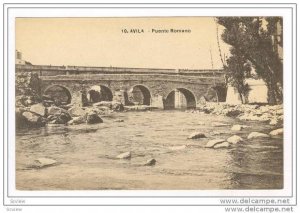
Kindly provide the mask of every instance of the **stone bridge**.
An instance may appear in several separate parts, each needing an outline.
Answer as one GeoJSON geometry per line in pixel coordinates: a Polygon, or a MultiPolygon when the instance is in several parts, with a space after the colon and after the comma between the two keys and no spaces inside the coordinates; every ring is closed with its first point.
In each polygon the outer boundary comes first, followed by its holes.
{"type": "Polygon", "coordinates": [[[216,96],[219,101],[225,101],[226,97],[225,78],[222,70],[191,70],[159,69],[127,68],[103,67],[56,66],[25,65],[16,65],[16,72],[33,72],[39,74],[41,81],[41,94],[55,96],[55,92],[60,96],[65,96],[64,102],[81,105],[87,102],[109,101],[113,100],[120,101],[126,105],[138,104],[147,105],[163,109],[174,108],[182,106],[189,108],[194,108],[201,102],[201,98],[205,97],[211,90],[215,91],[216,96]]]}

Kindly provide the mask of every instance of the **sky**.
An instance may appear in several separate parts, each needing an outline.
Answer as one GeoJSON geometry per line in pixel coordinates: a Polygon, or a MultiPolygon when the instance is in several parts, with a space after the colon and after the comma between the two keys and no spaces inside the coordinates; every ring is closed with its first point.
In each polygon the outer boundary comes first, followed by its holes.
{"type": "MultiPolygon", "coordinates": [[[[222,68],[217,42],[217,26],[213,17],[145,17],[141,18],[16,18],[16,49],[22,52],[23,59],[37,65],[55,65],[117,67],[158,68],[185,69],[217,69],[222,68]],[[172,33],[169,29],[183,29],[188,31],[188,33],[172,33]],[[131,29],[138,29],[141,33],[124,33],[124,29],[130,32],[131,29]],[[155,33],[155,30],[169,30],[169,33],[155,33]]],[[[219,36],[220,45],[222,54],[229,55],[229,46],[223,42],[219,36]]],[[[222,31],[222,26],[218,26],[220,35],[222,31]]]]}

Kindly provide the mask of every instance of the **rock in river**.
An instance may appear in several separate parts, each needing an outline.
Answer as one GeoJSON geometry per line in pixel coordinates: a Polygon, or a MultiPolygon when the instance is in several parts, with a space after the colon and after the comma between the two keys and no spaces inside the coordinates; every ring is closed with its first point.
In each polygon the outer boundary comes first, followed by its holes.
{"type": "Polygon", "coordinates": [[[69,114],[73,117],[74,115],[74,117],[83,116],[86,114],[86,111],[80,107],[73,107],[68,110],[69,114]]]}
{"type": "Polygon", "coordinates": [[[278,125],[279,122],[278,119],[274,118],[273,120],[272,118],[269,124],[272,125],[278,125]]]}
{"type": "Polygon", "coordinates": [[[130,159],[131,157],[131,152],[127,152],[123,153],[117,156],[116,158],[121,159],[130,159]]]}
{"type": "Polygon", "coordinates": [[[119,111],[124,111],[124,107],[122,103],[120,102],[113,101],[112,104],[111,110],[112,109],[114,111],[121,112],[119,111]]]}
{"type": "Polygon", "coordinates": [[[250,126],[242,125],[233,125],[231,129],[231,130],[236,131],[240,131],[245,128],[249,127],[250,126]]]}
{"type": "Polygon", "coordinates": [[[68,114],[69,114],[68,111],[62,108],[54,106],[52,106],[48,108],[48,114],[51,115],[59,115],[63,113],[68,114]]]}
{"type": "Polygon", "coordinates": [[[72,119],[70,115],[66,112],[62,112],[61,114],[50,115],[47,117],[48,123],[53,124],[67,124],[69,120],[70,121],[72,119]]]}
{"type": "Polygon", "coordinates": [[[98,113],[92,112],[88,114],[87,117],[86,122],[89,124],[103,123],[103,120],[96,114],[98,113]]]}
{"type": "Polygon", "coordinates": [[[267,138],[270,136],[268,135],[263,133],[257,132],[251,132],[248,136],[247,138],[249,139],[258,138],[267,138]]]}
{"type": "Polygon", "coordinates": [[[46,107],[44,107],[44,105],[40,103],[36,104],[35,104],[30,107],[30,111],[40,115],[43,116],[47,115],[46,114],[46,107]]]}
{"type": "Polygon", "coordinates": [[[55,165],[58,162],[52,159],[46,158],[39,158],[34,161],[34,165],[33,166],[37,168],[39,168],[51,166],[55,165]]]}
{"type": "Polygon", "coordinates": [[[284,134],[283,133],[283,128],[279,128],[281,129],[277,129],[270,132],[269,134],[273,136],[280,135],[284,134]]]}
{"type": "Polygon", "coordinates": [[[31,126],[36,127],[41,127],[45,125],[45,121],[42,116],[39,115],[35,113],[26,111],[22,113],[22,115],[25,119],[26,123],[26,126],[31,127],[31,126]]]}
{"type": "Polygon", "coordinates": [[[236,135],[234,135],[230,137],[227,139],[227,143],[228,142],[232,144],[235,144],[244,140],[240,137],[236,135]]]}
{"type": "Polygon", "coordinates": [[[87,122],[86,121],[86,117],[84,116],[81,116],[77,117],[73,117],[73,119],[68,122],[69,125],[80,124],[87,122]]]}
{"type": "Polygon", "coordinates": [[[193,139],[202,138],[206,138],[205,134],[204,134],[200,132],[195,132],[191,134],[188,136],[188,139],[193,139]]]}
{"type": "Polygon", "coordinates": [[[110,101],[103,101],[95,103],[92,105],[96,107],[100,106],[104,106],[110,108],[112,107],[112,102],[110,101]]]}
{"type": "Polygon", "coordinates": [[[147,161],[144,165],[145,166],[154,166],[156,164],[156,160],[153,158],[148,160],[147,161]]]}
{"type": "Polygon", "coordinates": [[[206,145],[204,146],[207,148],[212,148],[216,145],[224,142],[226,141],[223,139],[216,139],[208,141],[206,145]]]}
{"type": "Polygon", "coordinates": [[[221,148],[227,148],[231,146],[231,144],[227,142],[223,142],[218,144],[217,144],[213,147],[214,149],[221,148]]]}

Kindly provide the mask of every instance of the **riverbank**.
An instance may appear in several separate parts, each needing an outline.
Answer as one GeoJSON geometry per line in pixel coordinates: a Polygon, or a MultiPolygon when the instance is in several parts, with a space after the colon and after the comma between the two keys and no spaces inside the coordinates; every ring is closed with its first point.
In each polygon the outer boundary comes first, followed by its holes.
{"type": "MultiPolygon", "coordinates": [[[[90,106],[84,107],[76,106],[69,104],[70,105],[57,106],[53,105],[49,106],[48,103],[37,103],[27,106],[18,105],[16,108],[16,123],[17,129],[37,127],[42,127],[46,125],[62,124],[69,125],[73,125],[85,123],[89,124],[102,123],[103,121],[101,118],[102,116],[117,112],[138,111],[144,111],[155,110],[155,107],[141,105],[131,106],[123,106],[123,103],[112,101],[101,101],[90,106]]],[[[283,111],[283,105],[257,105],[251,104],[231,105],[224,103],[207,102],[206,104],[200,106],[196,109],[186,110],[187,113],[192,113],[199,114],[203,113],[236,118],[242,121],[253,121],[264,122],[274,126],[281,127],[283,126],[283,120],[284,116],[283,111]]]]}
{"type": "Polygon", "coordinates": [[[217,115],[232,117],[236,118],[243,121],[254,121],[265,122],[271,125],[278,126],[282,127],[283,125],[284,116],[283,105],[262,105],[248,104],[232,105],[224,103],[217,103],[213,102],[209,103],[208,102],[204,105],[200,105],[196,110],[188,110],[185,112],[192,113],[203,113],[217,115]]]}

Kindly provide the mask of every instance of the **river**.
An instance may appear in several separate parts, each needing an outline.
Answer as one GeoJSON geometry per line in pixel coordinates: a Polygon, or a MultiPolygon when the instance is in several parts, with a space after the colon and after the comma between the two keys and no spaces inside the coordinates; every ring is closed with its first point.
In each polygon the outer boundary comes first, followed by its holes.
{"type": "Polygon", "coordinates": [[[104,123],[92,125],[85,124],[70,126],[48,127],[19,131],[16,137],[16,187],[20,190],[93,190],[114,189],[118,190],[127,189],[159,189],[163,190],[176,189],[277,189],[283,188],[283,141],[282,136],[268,139],[255,139],[247,140],[247,136],[251,131],[268,132],[275,128],[262,122],[243,122],[232,118],[207,114],[196,114],[179,111],[150,111],[148,112],[134,112],[114,113],[103,117],[104,123]],[[235,134],[240,136],[245,140],[229,148],[219,149],[204,148],[206,141],[217,138],[227,138],[235,134]],[[44,157],[56,160],[58,164],[54,166],[39,169],[29,168],[35,159],[44,157]],[[192,140],[187,139],[190,133],[201,130],[208,138],[192,140]],[[245,124],[251,127],[238,132],[230,131],[232,124],[245,124]],[[131,160],[122,160],[114,158],[120,154],[131,150],[132,156],[131,160]],[[147,160],[155,157],[156,161],[156,166],[143,166],[147,160]],[[211,124],[214,122],[220,122],[229,124],[229,126],[216,127],[211,124]],[[121,119],[125,122],[116,122],[116,119],[121,119]]]}

